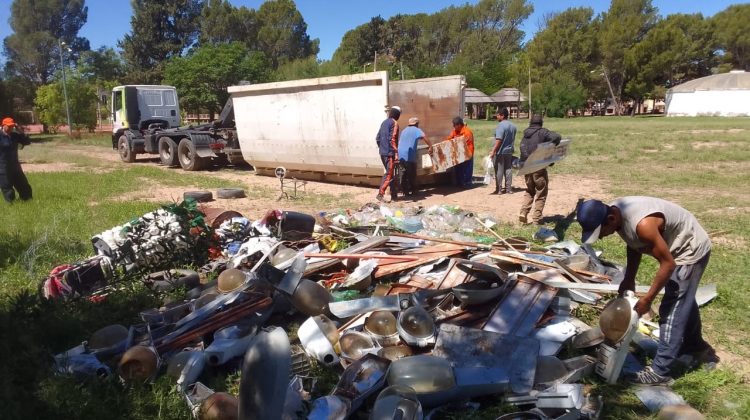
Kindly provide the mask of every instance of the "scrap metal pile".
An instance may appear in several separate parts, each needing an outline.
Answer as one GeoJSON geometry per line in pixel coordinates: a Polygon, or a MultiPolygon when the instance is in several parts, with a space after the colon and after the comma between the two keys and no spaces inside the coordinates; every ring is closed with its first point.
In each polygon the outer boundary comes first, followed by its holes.
{"type": "Polygon", "coordinates": [[[518,407],[514,418],[598,418],[602,408],[602,397],[590,395],[581,378],[597,375],[614,384],[623,371],[639,371],[641,362],[631,353],[631,343],[647,353],[656,347],[654,324],[640,322],[627,298],[604,299],[617,291],[622,269],[599,259],[593,250],[569,241],[542,247],[521,238],[502,238],[489,228],[495,223],[491,218],[448,207],[390,209],[370,203],[358,211],[312,215],[273,210],[254,222],[235,212],[206,208],[198,209],[190,202],[160,210],[92,238],[98,255],[83,263],[57,267],[43,283],[44,296],[58,299],[96,295],[99,300],[116,291],[119,277],[138,278],[159,291],[183,286],[187,299],[140,312],[143,323],[130,326],[112,325],[95,332],[89,340],[55,357],[57,372],[84,377],[117,374],[124,382],[148,382],[165,373],[173,378],[195,416],[200,419],[342,419],[346,418],[399,419],[439,418],[440,413],[475,410],[490,399],[518,407]],[[204,385],[214,372],[240,372],[239,396],[216,392],[204,385]],[[338,375],[339,381],[327,395],[312,399],[321,390],[314,365],[338,375]],[[586,306],[602,313],[598,327],[591,327],[571,314],[586,313],[586,306]],[[188,254],[199,271],[168,268],[183,265],[188,254]],[[164,271],[145,273],[156,266],[164,271]]]}

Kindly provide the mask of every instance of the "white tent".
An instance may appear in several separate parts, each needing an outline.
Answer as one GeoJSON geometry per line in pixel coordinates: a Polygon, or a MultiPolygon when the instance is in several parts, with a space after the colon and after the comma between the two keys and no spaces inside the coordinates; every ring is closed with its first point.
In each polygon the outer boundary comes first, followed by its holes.
{"type": "Polygon", "coordinates": [[[750,74],[740,70],[727,73],[712,75],[686,82],[669,89],[666,95],[666,116],[750,116],[750,74]]]}

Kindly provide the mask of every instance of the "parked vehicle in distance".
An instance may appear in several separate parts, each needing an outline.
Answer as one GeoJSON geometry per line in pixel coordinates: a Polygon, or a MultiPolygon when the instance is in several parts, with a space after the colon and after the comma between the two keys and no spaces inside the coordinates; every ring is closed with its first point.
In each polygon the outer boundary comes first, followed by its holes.
{"type": "Polygon", "coordinates": [[[112,92],[111,110],[113,122],[112,135],[112,145],[118,152],[123,162],[134,162],[137,154],[158,154],[162,164],[172,167],[180,165],[184,170],[192,171],[200,170],[213,165],[236,164],[244,163],[239,147],[235,129],[233,108],[231,98],[225,105],[218,120],[206,124],[198,125],[180,126],[180,114],[178,97],[175,87],[160,85],[126,85],[115,87],[112,92]]]}

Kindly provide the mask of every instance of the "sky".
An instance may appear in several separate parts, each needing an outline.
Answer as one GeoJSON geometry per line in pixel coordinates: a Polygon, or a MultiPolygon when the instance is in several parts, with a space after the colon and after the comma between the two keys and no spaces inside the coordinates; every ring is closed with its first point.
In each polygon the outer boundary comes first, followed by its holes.
{"type": "MultiPolygon", "coordinates": [[[[379,15],[386,19],[397,14],[433,13],[452,5],[473,4],[478,1],[424,0],[408,0],[404,1],[382,0],[377,1],[369,0],[296,0],[296,4],[307,24],[309,36],[320,39],[319,59],[330,59],[345,33],[349,30],[369,21],[373,17],[379,15]]],[[[129,0],[87,0],[88,12],[88,20],[81,30],[80,35],[89,39],[92,49],[102,46],[116,47],[117,41],[130,31],[130,18],[132,11],[129,0]]],[[[606,11],[610,2],[606,0],[531,0],[535,11],[524,23],[522,27],[528,40],[538,30],[542,17],[549,13],[562,11],[570,7],[592,7],[596,13],[606,11]]],[[[663,16],[675,13],[702,13],[706,16],[711,16],[732,4],[743,3],[736,0],[687,1],[681,0],[653,0],[652,2],[663,16]]],[[[11,0],[0,0],[0,40],[13,32],[6,23],[9,17],[11,0]]],[[[263,0],[229,0],[235,6],[244,6],[257,9],[263,0]]]]}

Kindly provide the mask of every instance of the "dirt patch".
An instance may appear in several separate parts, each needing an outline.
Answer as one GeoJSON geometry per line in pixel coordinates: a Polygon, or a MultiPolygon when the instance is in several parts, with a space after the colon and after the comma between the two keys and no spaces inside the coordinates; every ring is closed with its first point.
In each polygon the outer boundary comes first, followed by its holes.
{"type": "Polygon", "coordinates": [[[675,131],[672,133],[682,133],[697,134],[720,133],[740,133],[746,131],[745,129],[740,129],[735,128],[731,129],[712,129],[700,130],[696,129],[692,130],[675,131]]]}
{"type": "Polygon", "coordinates": [[[720,359],[718,366],[726,369],[730,369],[735,374],[740,377],[743,382],[747,383],[750,379],[750,362],[744,358],[729,352],[717,348],[716,353],[720,359]]]}
{"type": "Polygon", "coordinates": [[[83,168],[78,167],[74,164],[67,162],[51,162],[49,163],[23,163],[22,166],[24,172],[29,173],[38,173],[61,172],[66,172],[81,171],[83,168]]]}
{"type": "MultiPolygon", "coordinates": [[[[334,210],[347,204],[354,208],[374,201],[377,190],[373,187],[366,187],[309,181],[306,186],[307,199],[276,201],[280,193],[279,182],[276,178],[256,175],[252,171],[232,170],[201,171],[201,175],[227,181],[227,186],[245,187],[248,198],[227,200],[215,200],[211,205],[238,211],[249,218],[261,217],[268,209],[286,208],[310,212],[334,210]]],[[[513,178],[513,194],[499,195],[490,195],[495,185],[477,187],[465,190],[445,187],[427,189],[418,200],[400,201],[391,205],[396,207],[413,206],[427,207],[440,204],[455,205],[477,212],[491,215],[500,221],[517,224],[517,216],[523,199],[524,179],[521,175],[513,178]]],[[[574,209],[578,199],[585,198],[609,199],[600,180],[570,175],[556,175],[553,171],[550,175],[550,190],[544,213],[545,217],[566,216],[574,209]]],[[[190,187],[168,187],[148,181],[146,189],[122,195],[114,199],[123,201],[138,200],[157,202],[181,201],[183,192],[197,189],[190,187]]],[[[67,150],[100,160],[114,162],[113,168],[130,165],[120,161],[115,151],[81,146],[64,146],[67,150]]],[[[149,154],[147,159],[138,159],[139,164],[147,164],[167,170],[176,170],[159,165],[149,154]]]]}
{"type": "Polygon", "coordinates": [[[748,214],[750,211],[750,207],[722,207],[724,208],[711,209],[706,212],[710,214],[722,215],[726,215],[731,216],[748,214]]]}
{"type": "Polygon", "coordinates": [[[711,236],[711,240],[714,245],[726,247],[732,249],[736,249],[738,250],[747,248],[747,244],[746,240],[742,237],[738,235],[732,234],[726,234],[722,235],[711,236]]]}
{"type": "Polygon", "coordinates": [[[694,150],[710,149],[726,147],[730,146],[731,144],[730,142],[718,141],[711,141],[707,142],[692,142],[691,145],[694,150]]]}

